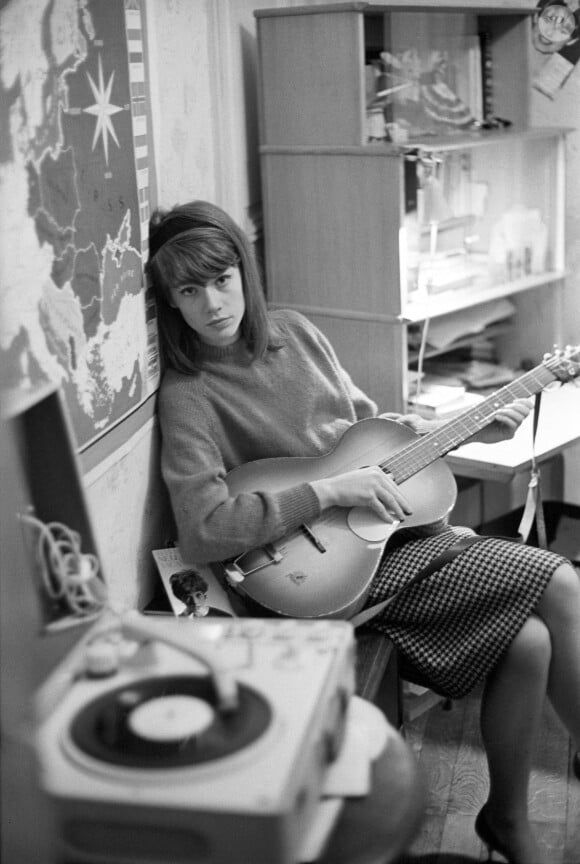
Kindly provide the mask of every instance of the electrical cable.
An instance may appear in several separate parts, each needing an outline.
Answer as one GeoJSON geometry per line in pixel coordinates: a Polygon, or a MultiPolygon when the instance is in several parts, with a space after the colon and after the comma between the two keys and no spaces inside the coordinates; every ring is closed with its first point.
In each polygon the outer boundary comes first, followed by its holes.
{"type": "Polygon", "coordinates": [[[25,524],[38,532],[38,540],[36,550],[42,585],[47,597],[51,600],[63,603],[74,616],[83,617],[93,615],[104,608],[106,603],[106,591],[103,581],[99,576],[100,565],[96,555],[82,552],[80,535],[61,522],[54,521],[47,523],[30,514],[20,514],[19,518],[25,524]]]}

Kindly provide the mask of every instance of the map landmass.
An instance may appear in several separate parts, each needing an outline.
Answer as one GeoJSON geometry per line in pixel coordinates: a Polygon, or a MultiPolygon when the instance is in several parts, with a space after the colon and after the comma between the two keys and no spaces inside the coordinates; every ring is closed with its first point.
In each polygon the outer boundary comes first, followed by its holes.
{"type": "Polygon", "coordinates": [[[45,0],[33,3],[13,0],[0,11],[0,342],[0,393],[9,413],[16,413],[41,395],[49,384],[62,387],[79,448],[86,447],[144,401],[157,388],[158,380],[155,322],[144,284],[144,267],[147,251],[148,186],[146,103],[140,0],[45,0]]]}

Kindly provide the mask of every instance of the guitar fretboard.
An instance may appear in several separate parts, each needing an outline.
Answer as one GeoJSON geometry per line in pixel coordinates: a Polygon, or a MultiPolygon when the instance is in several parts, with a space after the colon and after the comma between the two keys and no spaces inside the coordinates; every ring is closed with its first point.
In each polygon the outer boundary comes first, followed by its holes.
{"type": "Polygon", "coordinates": [[[547,385],[555,380],[556,376],[550,369],[550,361],[546,361],[497,391],[480,403],[437,429],[419,438],[380,464],[382,470],[391,474],[397,483],[401,483],[466,441],[473,435],[492,421],[498,409],[517,399],[530,397],[544,389],[547,385]]]}

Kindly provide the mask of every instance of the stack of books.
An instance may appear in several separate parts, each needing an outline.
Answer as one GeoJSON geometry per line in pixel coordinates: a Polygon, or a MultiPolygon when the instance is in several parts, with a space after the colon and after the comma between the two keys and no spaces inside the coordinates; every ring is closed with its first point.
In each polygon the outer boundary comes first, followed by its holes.
{"type": "Polygon", "coordinates": [[[436,384],[426,381],[422,386],[420,392],[409,397],[408,404],[408,410],[428,419],[452,419],[485,399],[481,395],[467,391],[463,385],[454,385],[436,384]]]}

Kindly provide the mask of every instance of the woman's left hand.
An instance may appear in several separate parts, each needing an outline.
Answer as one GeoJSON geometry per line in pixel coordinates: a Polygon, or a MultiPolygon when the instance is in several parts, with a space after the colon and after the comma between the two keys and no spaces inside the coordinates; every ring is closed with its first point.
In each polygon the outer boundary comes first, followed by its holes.
{"type": "Polygon", "coordinates": [[[492,443],[511,439],[525,418],[530,414],[533,404],[530,399],[518,399],[513,402],[506,405],[498,409],[493,420],[486,426],[472,437],[468,439],[469,442],[492,443]]]}
{"type": "MultiPolygon", "coordinates": [[[[495,443],[512,438],[524,419],[528,416],[534,404],[530,398],[514,400],[496,411],[494,418],[490,423],[465,441],[464,443],[495,443]]],[[[382,415],[390,419],[394,417],[420,435],[435,431],[451,421],[431,420],[426,419],[414,414],[405,415],[382,415]]]]}

